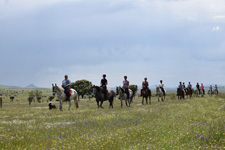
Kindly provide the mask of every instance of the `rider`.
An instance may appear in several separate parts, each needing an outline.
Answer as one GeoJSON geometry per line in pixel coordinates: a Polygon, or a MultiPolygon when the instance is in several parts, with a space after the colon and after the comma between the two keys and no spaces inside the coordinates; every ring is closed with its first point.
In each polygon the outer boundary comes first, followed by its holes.
{"type": "Polygon", "coordinates": [[[68,75],[63,76],[66,78],[62,81],[62,87],[64,88],[64,92],[66,95],[66,99],[63,101],[69,101],[70,99],[70,85],[71,83],[69,79],[68,80],[68,75]]]}
{"type": "Polygon", "coordinates": [[[185,95],[186,93],[186,87],[184,82],[183,81],[182,89],[184,92],[185,95]]]}
{"type": "Polygon", "coordinates": [[[212,91],[212,85],[210,85],[209,90],[212,91]]]}
{"type": "Polygon", "coordinates": [[[179,84],[178,88],[181,89],[182,89],[182,82],[179,82],[179,84]]]}
{"type": "Polygon", "coordinates": [[[199,83],[197,83],[196,88],[199,92],[200,95],[200,87],[199,83]]]}
{"type": "Polygon", "coordinates": [[[147,80],[147,77],[145,77],[143,82],[142,83],[141,95],[142,97],[142,93],[143,89],[147,89],[148,93],[150,93],[149,86],[149,84],[147,80]]]}
{"type": "Polygon", "coordinates": [[[215,87],[214,87],[217,92],[218,89],[217,84],[215,84],[215,87]]]}
{"type": "Polygon", "coordinates": [[[104,95],[104,99],[108,98],[107,97],[107,87],[108,83],[106,77],[105,73],[104,75],[103,73],[103,79],[101,79],[100,87],[102,88],[102,92],[104,95]]]}
{"type": "Polygon", "coordinates": [[[129,99],[129,81],[127,80],[127,76],[124,76],[123,87],[122,87],[127,95],[127,99],[129,99]]]}
{"type": "Polygon", "coordinates": [[[158,86],[162,91],[164,94],[165,95],[164,85],[162,80],[160,80],[160,82],[158,86]]]}
{"type": "Polygon", "coordinates": [[[201,89],[203,92],[203,94],[205,94],[204,87],[203,83],[201,83],[201,89]]]}
{"type": "Polygon", "coordinates": [[[192,89],[192,87],[191,82],[189,82],[188,87],[191,91],[192,89]]]}
{"type": "Polygon", "coordinates": [[[188,84],[188,87],[192,95],[192,86],[190,81],[188,84]]]}

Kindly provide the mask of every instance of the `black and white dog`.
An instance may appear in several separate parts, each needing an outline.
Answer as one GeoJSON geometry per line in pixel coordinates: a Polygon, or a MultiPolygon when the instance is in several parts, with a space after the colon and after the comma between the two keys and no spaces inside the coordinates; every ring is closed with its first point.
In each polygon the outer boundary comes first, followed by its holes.
{"type": "Polygon", "coordinates": [[[49,110],[54,109],[58,108],[54,105],[53,106],[51,100],[49,103],[49,110]]]}

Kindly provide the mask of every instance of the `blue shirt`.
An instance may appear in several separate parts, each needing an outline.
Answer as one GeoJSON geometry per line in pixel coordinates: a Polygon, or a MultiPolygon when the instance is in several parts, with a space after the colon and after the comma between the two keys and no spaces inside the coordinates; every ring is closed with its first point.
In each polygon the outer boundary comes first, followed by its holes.
{"type": "Polygon", "coordinates": [[[188,84],[188,88],[192,88],[192,85],[190,84],[188,84]]]}
{"type": "Polygon", "coordinates": [[[68,80],[64,80],[62,81],[62,85],[65,89],[66,85],[70,86],[71,82],[71,81],[67,79],[68,80]]]}

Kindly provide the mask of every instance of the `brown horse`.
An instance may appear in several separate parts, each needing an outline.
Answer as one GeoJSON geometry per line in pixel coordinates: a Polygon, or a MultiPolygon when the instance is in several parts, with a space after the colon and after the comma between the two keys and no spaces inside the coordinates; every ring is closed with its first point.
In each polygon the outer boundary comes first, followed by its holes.
{"type": "Polygon", "coordinates": [[[148,96],[149,98],[149,104],[151,104],[151,90],[146,88],[143,88],[142,91],[141,95],[142,93],[142,106],[144,103],[144,97],[146,100],[146,104],[148,104],[148,96]]]}
{"type": "Polygon", "coordinates": [[[177,88],[177,93],[178,99],[185,99],[185,95],[183,89],[179,88],[177,88]]]}
{"type": "Polygon", "coordinates": [[[190,98],[191,99],[193,91],[191,88],[187,87],[186,90],[187,99],[189,95],[190,98]]]}

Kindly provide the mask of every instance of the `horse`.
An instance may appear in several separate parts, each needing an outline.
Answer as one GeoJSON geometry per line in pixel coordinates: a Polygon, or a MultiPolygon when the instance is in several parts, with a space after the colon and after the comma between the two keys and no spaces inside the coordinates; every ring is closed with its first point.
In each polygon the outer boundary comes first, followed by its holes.
{"type": "Polygon", "coordinates": [[[161,88],[158,86],[156,88],[156,94],[158,97],[158,101],[159,103],[161,97],[161,101],[164,101],[165,99],[165,94],[166,96],[165,91],[163,92],[161,88]]]}
{"type": "Polygon", "coordinates": [[[211,88],[210,90],[209,88],[208,93],[211,97],[212,95],[213,93],[214,95],[214,92],[211,88]]]}
{"type": "Polygon", "coordinates": [[[183,89],[179,88],[177,88],[177,93],[178,99],[185,99],[185,94],[183,89]]]}
{"type": "Polygon", "coordinates": [[[201,90],[199,90],[196,88],[195,87],[194,94],[197,96],[195,97],[199,97],[200,93],[201,95],[201,90]]]}
{"type": "Polygon", "coordinates": [[[220,92],[216,89],[214,89],[213,94],[218,95],[219,93],[220,92]]]}
{"type": "Polygon", "coordinates": [[[205,90],[204,89],[200,89],[200,94],[202,98],[205,94],[205,90]]]}
{"type": "Polygon", "coordinates": [[[151,90],[146,88],[143,88],[142,91],[141,95],[142,93],[142,106],[144,103],[144,97],[146,100],[146,104],[148,104],[148,96],[149,98],[149,104],[151,104],[151,90]]]}
{"type": "Polygon", "coordinates": [[[125,100],[126,106],[129,107],[130,107],[131,101],[132,103],[133,98],[134,94],[133,96],[133,92],[130,88],[129,91],[129,98],[127,97],[127,93],[125,93],[124,89],[119,86],[120,87],[116,87],[116,94],[120,96],[119,97],[121,101],[121,109],[123,107],[123,103],[122,100],[125,100]]]}
{"type": "MultiPolygon", "coordinates": [[[[66,98],[66,94],[64,93],[64,89],[61,87],[57,86],[57,84],[53,85],[55,84],[52,84],[53,93],[54,97],[56,93],[57,97],[57,100],[59,100],[59,105],[60,103],[59,107],[62,112],[62,105],[66,98]]],[[[72,89],[70,89],[71,94],[69,103],[69,107],[68,110],[70,110],[71,104],[71,100],[74,100],[74,102],[76,106],[76,108],[79,108],[78,101],[77,96],[78,98],[78,94],[77,94],[76,90],[72,89]]]]}
{"type": "Polygon", "coordinates": [[[104,98],[104,93],[102,93],[101,88],[102,87],[96,86],[95,85],[91,87],[93,96],[97,99],[96,100],[98,108],[101,107],[99,108],[103,108],[102,105],[104,101],[108,100],[110,104],[109,107],[109,108],[113,108],[113,101],[116,94],[115,93],[113,90],[108,90],[107,93],[106,98],[104,98]],[[101,102],[100,104],[99,106],[99,102],[101,102]]]}
{"type": "Polygon", "coordinates": [[[186,90],[187,99],[189,95],[190,98],[191,99],[193,91],[192,88],[187,87],[186,90]]]}

